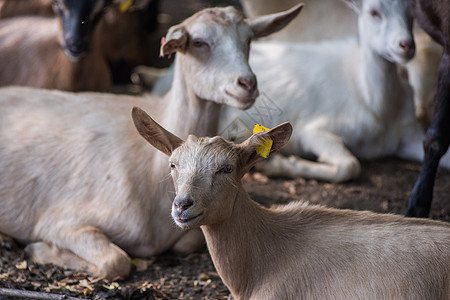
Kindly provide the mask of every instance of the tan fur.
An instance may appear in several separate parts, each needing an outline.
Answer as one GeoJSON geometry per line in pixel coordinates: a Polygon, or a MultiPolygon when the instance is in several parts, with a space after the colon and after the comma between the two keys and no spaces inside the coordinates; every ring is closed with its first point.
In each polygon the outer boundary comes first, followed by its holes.
{"type": "Polygon", "coordinates": [[[17,16],[18,15],[36,15],[34,14],[45,16],[49,16],[53,15],[52,0],[0,0],[0,19],[17,16]]]}
{"type": "Polygon", "coordinates": [[[181,228],[201,227],[215,266],[219,274],[236,299],[448,299],[450,293],[450,224],[433,220],[404,218],[399,216],[361,211],[341,210],[295,202],[270,209],[263,207],[250,199],[242,186],[241,178],[247,169],[261,158],[253,153],[260,140],[269,138],[274,141],[275,152],[285,144],[290,135],[288,126],[284,124],[258,136],[254,136],[242,144],[235,145],[218,137],[210,138],[191,137],[179,147],[174,149],[169,159],[172,164],[172,175],[177,193],[172,206],[172,217],[181,228]],[[231,165],[235,168],[229,173],[220,172],[224,165],[231,165]]]}
{"type": "MultiPolygon", "coordinates": [[[[94,93],[73,93],[21,87],[0,88],[0,232],[28,244],[27,251],[33,260],[87,271],[95,275],[109,278],[126,277],[130,269],[130,259],[127,253],[136,256],[151,256],[170,250],[185,253],[193,252],[205,243],[199,230],[188,232],[177,230],[168,214],[174,193],[166,159],[155,150],[149,149],[144,140],[140,138],[131,121],[130,112],[133,105],[139,105],[152,112],[161,123],[184,138],[191,132],[201,135],[215,135],[217,128],[218,116],[222,103],[245,109],[252,105],[258,93],[256,89],[249,90],[239,84],[239,78],[254,76],[248,64],[248,42],[252,35],[260,36],[235,8],[216,8],[236,17],[225,25],[202,17],[206,13],[201,11],[177,26],[189,37],[203,38],[210,46],[197,48],[191,43],[182,46],[183,52],[177,55],[175,61],[175,78],[171,90],[165,98],[150,96],[136,97],[94,93]]],[[[264,16],[267,27],[299,13],[300,6],[294,11],[264,16]]],[[[170,30],[162,47],[175,42],[170,30]]]]}
{"type": "Polygon", "coordinates": [[[106,58],[100,48],[94,45],[93,49],[85,58],[78,62],[71,62],[66,56],[61,47],[62,32],[58,19],[54,17],[28,16],[4,19],[0,23],[0,60],[2,64],[0,71],[0,86],[19,85],[73,91],[89,90],[102,91],[110,91],[112,86],[112,80],[106,58]]]}

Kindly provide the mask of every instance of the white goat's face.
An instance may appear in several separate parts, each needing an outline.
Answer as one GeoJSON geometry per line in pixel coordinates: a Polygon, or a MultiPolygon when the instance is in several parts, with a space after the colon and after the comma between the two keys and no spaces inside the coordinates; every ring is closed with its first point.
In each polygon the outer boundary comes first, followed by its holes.
{"type": "Polygon", "coordinates": [[[366,39],[370,47],[386,59],[392,62],[405,63],[413,57],[415,52],[415,46],[412,33],[412,17],[410,11],[411,0],[363,0],[361,9],[359,13],[359,29],[361,39],[366,39]]]}
{"type": "Polygon", "coordinates": [[[247,109],[253,104],[258,94],[256,78],[248,63],[251,38],[265,36],[281,29],[289,23],[301,10],[302,3],[287,11],[255,18],[250,20],[245,20],[242,14],[232,7],[206,9],[197,13],[180,24],[170,28],[161,48],[161,55],[170,55],[176,51],[183,54],[176,59],[177,68],[181,68],[188,93],[193,93],[200,99],[212,101],[241,109],[247,109]]]}
{"type": "Polygon", "coordinates": [[[238,166],[239,148],[220,137],[208,138],[198,138],[190,135],[186,142],[174,151],[170,157],[171,174],[175,185],[176,195],[172,207],[172,216],[178,226],[186,229],[203,225],[209,225],[226,220],[230,217],[235,199],[240,185],[240,176],[237,171],[238,166]]]}
{"type": "Polygon", "coordinates": [[[252,33],[250,27],[244,20],[241,14],[232,7],[221,9],[208,10],[196,15],[193,22],[185,21],[184,27],[188,35],[187,43],[184,54],[189,58],[185,60],[181,58],[179,61],[186,75],[187,86],[191,87],[196,95],[201,98],[211,100],[221,104],[226,104],[241,109],[247,109],[253,104],[258,94],[256,78],[248,63],[249,50],[252,33]]]}

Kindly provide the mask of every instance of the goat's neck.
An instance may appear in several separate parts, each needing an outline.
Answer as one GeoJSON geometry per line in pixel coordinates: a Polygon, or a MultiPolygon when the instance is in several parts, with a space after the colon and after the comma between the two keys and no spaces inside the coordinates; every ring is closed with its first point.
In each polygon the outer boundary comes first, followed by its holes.
{"type": "MultiPolygon", "coordinates": [[[[175,68],[174,77],[171,89],[163,101],[165,108],[163,111],[165,120],[162,122],[166,128],[181,138],[185,138],[190,134],[194,134],[198,136],[213,136],[217,135],[219,115],[221,105],[208,99],[202,99],[196,95],[192,88],[187,85],[185,76],[180,61],[184,58],[177,55],[175,62],[175,68]]],[[[202,84],[200,81],[198,84],[202,84]]]]}
{"type": "Polygon", "coordinates": [[[276,240],[280,237],[276,233],[277,230],[274,215],[271,211],[261,206],[252,200],[241,185],[235,201],[231,217],[223,222],[211,225],[203,226],[201,228],[205,236],[208,248],[217,271],[231,292],[239,299],[248,299],[251,295],[249,294],[257,285],[261,283],[258,276],[264,274],[279,262],[276,257],[280,253],[276,247],[282,245],[276,240]],[[269,247],[275,247],[271,251],[267,251],[269,247]]]}
{"type": "Polygon", "coordinates": [[[396,64],[389,61],[377,53],[364,41],[364,37],[360,37],[360,54],[361,64],[360,73],[362,93],[363,100],[378,118],[383,119],[390,119],[390,112],[395,112],[394,106],[404,97],[404,85],[400,77],[397,72],[397,68],[396,64]]]}

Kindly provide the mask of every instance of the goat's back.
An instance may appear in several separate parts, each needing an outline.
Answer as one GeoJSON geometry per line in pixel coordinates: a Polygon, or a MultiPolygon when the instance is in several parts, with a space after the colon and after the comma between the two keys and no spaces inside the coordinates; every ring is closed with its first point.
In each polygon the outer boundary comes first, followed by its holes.
{"type": "Polygon", "coordinates": [[[296,292],[291,294],[303,295],[305,299],[397,299],[401,298],[414,299],[448,299],[450,291],[450,224],[442,222],[404,218],[399,216],[347,210],[339,210],[294,203],[278,209],[280,221],[272,226],[283,225],[276,229],[284,234],[285,243],[278,243],[283,254],[282,262],[276,261],[277,266],[273,266],[274,270],[284,270],[279,273],[268,274],[267,283],[272,281],[287,285],[296,292]]]}
{"type": "Polygon", "coordinates": [[[149,221],[141,213],[146,206],[145,199],[150,199],[157,188],[150,185],[151,170],[147,165],[152,163],[152,152],[140,137],[132,124],[130,112],[133,105],[147,106],[150,111],[154,111],[144,98],[90,93],[73,93],[27,88],[11,87],[0,89],[0,202],[0,231],[20,240],[32,240],[38,231],[48,232],[58,224],[59,229],[85,223],[97,225],[113,236],[120,236],[122,232],[128,234],[119,238],[132,239],[132,234],[138,234],[140,226],[145,227],[149,221]],[[139,184],[139,180],[148,181],[148,185],[139,184]],[[124,228],[117,229],[116,222],[124,228]]]}
{"type": "Polygon", "coordinates": [[[71,62],[65,54],[61,46],[62,30],[57,17],[27,16],[23,16],[0,20],[0,62],[2,66],[0,70],[0,86],[17,85],[73,91],[87,90],[100,91],[109,91],[111,87],[111,75],[105,58],[102,54],[99,45],[95,45],[88,55],[79,62],[71,62]]]}

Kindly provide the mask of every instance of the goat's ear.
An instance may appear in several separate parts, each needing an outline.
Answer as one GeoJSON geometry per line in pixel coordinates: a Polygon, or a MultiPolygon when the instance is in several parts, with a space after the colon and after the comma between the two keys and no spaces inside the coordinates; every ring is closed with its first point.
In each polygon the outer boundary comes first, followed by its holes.
{"type": "Polygon", "coordinates": [[[257,148],[261,146],[265,140],[269,140],[273,141],[269,156],[280,149],[285,145],[286,145],[290,138],[293,130],[291,123],[286,122],[271,129],[267,131],[261,132],[254,134],[249,138],[245,141],[239,145],[241,149],[240,154],[240,160],[242,168],[242,176],[247,172],[260,160],[264,158],[257,153],[257,148]]]}
{"type": "Polygon", "coordinates": [[[156,122],[145,112],[141,109],[137,107],[133,107],[132,112],[132,118],[136,128],[140,135],[152,145],[159,150],[170,157],[173,151],[183,143],[183,140],[179,138],[173,134],[169,132],[162,127],[156,122]]]}
{"type": "Polygon", "coordinates": [[[351,8],[359,15],[362,9],[362,0],[342,0],[345,4],[351,8]]]}
{"type": "Polygon", "coordinates": [[[278,31],[282,29],[286,26],[299,14],[305,4],[301,3],[297,5],[286,11],[256,17],[248,20],[248,22],[253,32],[255,38],[263,37],[278,31]]]}
{"type": "Polygon", "coordinates": [[[177,51],[184,52],[186,48],[188,40],[188,33],[182,24],[181,24],[170,27],[166,36],[166,37],[161,40],[160,57],[167,55],[170,57],[170,55],[177,51]]]}

